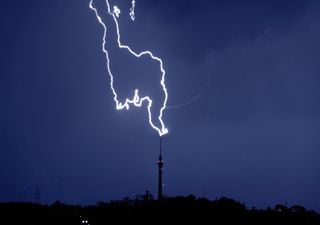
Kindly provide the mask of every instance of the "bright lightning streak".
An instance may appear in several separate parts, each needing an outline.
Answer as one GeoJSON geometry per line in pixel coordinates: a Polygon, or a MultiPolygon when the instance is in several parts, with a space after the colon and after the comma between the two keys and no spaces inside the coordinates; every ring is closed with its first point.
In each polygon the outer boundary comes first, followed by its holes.
{"type": "Polygon", "coordinates": [[[132,0],[131,3],[132,6],[131,6],[129,14],[132,21],[136,20],[135,19],[135,0],[132,0]]]}
{"type": "MultiPolygon", "coordinates": [[[[125,109],[129,110],[131,104],[137,107],[141,107],[143,102],[146,101],[148,102],[147,109],[148,109],[149,123],[153,129],[157,131],[160,136],[162,136],[168,133],[168,129],[166,128],[162,118],[163,112],[166,108],[166,104],[168,99],[168,94],[167,89],[165,85],[165,78],[166,72],[163,66],[163,63],[161,58],[154,56],[152,52],[148,51],[144,51],[139,53],[134,52],[130,47],[121,43],[121,39],[119,26],[117,18],[118,18],[121,12],[117,6],[114,6],[112,11],[108,0],[106,0],[107,7],[108,13],[112,17],[114,21],[116,26],[117,38],[118,48],[125,49],[131,54],[138,58],[144,55],[147,55],[159,63],[160,68],[161,72],[161,79],[160,83],[163,91],[165,95],[164,101],[159,113],[158,119],[160,123],[161,127],[157,127],[152,120],[152,116],[151,109],[153,101],[149,96],[139,97],[139,89],[136,89],[134,95],[132,99],[126,98],[125,103],[118,101],[118,96],[113,84],[114,82],[114,77],[111,71],[110,66],[110,60],[108,51],[106,48],[106,42],[107,28],[99,14],[97,10],[93,5],[93,0],[90,0],[89,8],[95,12],[96,17],[99,22],[103,27],[103,37],[102,50],[105,54],[107,62],[107,68],[110,79],[110,87],[113,93],[113,98],[116,104],[116,109],[119,110],[125,109]]],[[[132,3],[132,12],[134,12],[134,7],[135,1],[133,0],[132,3]]]]}

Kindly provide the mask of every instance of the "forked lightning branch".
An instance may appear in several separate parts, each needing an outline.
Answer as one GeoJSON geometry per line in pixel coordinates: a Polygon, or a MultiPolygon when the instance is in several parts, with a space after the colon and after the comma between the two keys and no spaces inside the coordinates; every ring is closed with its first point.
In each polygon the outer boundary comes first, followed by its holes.
{"type": "MultiPolygon", "coordinates": [[[[93,10],[99,23],[103,26],[103,33],[102,50],[104,53],[106,58],[107,68],[110,80],[110,87],[112,91],[117,110],[122,110],[124,109],[129,110],[131,104],[132,105],[140,108],[145,100],[147,102],[147,106],[149,123],[153,129],[157,131],[160,136],[162,136],[168,133],[168,130],[165,126],[163,119],[163,112],[167,106],[168,94],[167,89],[165,84],[165,80],[166,72],[163,66],[163,62],[161,58],[154,56],[151,51],[145,51],[138,53],[134,52],[130,47],[121,43],[121,38],[118,20],[121,12],[120,9],[116,6],[111,7],[109,0],[106,0],[106,3],[108,16],[111,16],[116,28],[117,42],[119,48],[127,50],[128,53],[138,58],[145,55],[149,56],[153,60],[158,62],[161,73],[161,77],[160,84],[164,93],[164,99],[158,115],[159,124],[160,125],[156,126],[152,114],[151,109],[153,101],[149,96],[139,96],[139,89],[135,89],[134,93],[132,98],[126,98],[123,102],[119,101],[117,92],[114,86],[114,76],[111,69],[109,55],[107,47],[106,39],[107,31],[107,27],[100,16],[97,9],[93,6],[93,0],[90,0],[89,6],[91,10],[93,10]]],[[[132,21],[136,20],[135,19],[135,0],[132,0],[132,5],[129,14],[132,21]]]]}

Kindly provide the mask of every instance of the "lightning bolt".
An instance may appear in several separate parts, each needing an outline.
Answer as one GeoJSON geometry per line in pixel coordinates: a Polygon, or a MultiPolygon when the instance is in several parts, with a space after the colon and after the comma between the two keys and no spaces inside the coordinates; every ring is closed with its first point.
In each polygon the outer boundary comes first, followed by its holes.
{"type": "MultiPolygon", "coordinates": [[[[122,110],[124,109],[129,110],[131,104],[137,107],[141,107],[144,101],[147,101],[147,105],[149,122],[152,128],[156,130],[160,137],[168,133],[168,129],[166,128],[162,118],[163,112],[166,108],[168,98],[168,94],[167,89],[165,84],[165,80],[166,72],[163,66],[163,62],[161,58],[154,56],[151,51],[143,51],[139,53],[134,52],[130,47],[121,43],[121,39],[119,26],[117,18],[118,18],[121,12],[119,8],[116,6],[113,7],[113,11],[111,11],[109,0],[106,0],[108,14],[112,17],[115,23],[116,27],[117,39],[118,47],[121,49],[126,49],[129,53],[138,58],[142,56],[147,55],[152,59],[158,62],[160,67],[161,75],[161,79],[160,83],[163,91],[165,95],[164,101],[159,113],[158,119],[160,123],[161,127],[157,127],[152,120],[151,106],[153,101],[149,96],[140,97],[138,88],[135,90],[134,95],[131,99],[127,98],[123,103],[118,100],[118,96],[113,84],[114,82],[114,77],[111,71],[110,64],[110,60],[108,51],[106,47],[106,42],[107,28],[100,16],[97,10],[93,5],[93,0],[90,0],[89,7],[92,11],[93,10],[98,21],[103,27],[103,35],[102,50],[105,55],[107,63],[107,68],[110,79],[110,87],[112,91],[113,95],[113,99],[115,102],[117,110],[122,110]]],[[[135,1],[133,0],[132,3],[132,8],[130,9],[130,13],[131,19],[134,18],[134,11],[135,1]]]]}
{"type": "Polygon", "coordinates": [[[132,0],[131,3],[132,6],[131,6],[129,14],[132,21],[136,20],[135,19],[135,0],[132,0]]]}
{"type": "Polygon", "coordinates": [[[184,107],[189,105],[202,96],[207,90],[211,82],[210,75],[208,75],[206,84],[205,84],[197,94],[192,97],[187,101],[183,103],[175,105],[171,105],[167,106],[167,109],[175,109],[184,107]]]}

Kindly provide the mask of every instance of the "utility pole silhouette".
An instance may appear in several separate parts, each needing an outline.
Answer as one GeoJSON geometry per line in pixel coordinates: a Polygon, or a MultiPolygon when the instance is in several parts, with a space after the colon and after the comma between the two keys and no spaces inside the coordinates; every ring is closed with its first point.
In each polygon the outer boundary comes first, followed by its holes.
{"type": "Polygon", "coordinates": [[[37,205],[40,201],[40,188],[37,184],[35,187],[34,202],[35,203],[37,203],[37,205]]]}
{"type": "Polygon", "coordinates": [[[60,200],[62,203],[63,199],[63,178],[61,175],[60,180],[60,200]]]}

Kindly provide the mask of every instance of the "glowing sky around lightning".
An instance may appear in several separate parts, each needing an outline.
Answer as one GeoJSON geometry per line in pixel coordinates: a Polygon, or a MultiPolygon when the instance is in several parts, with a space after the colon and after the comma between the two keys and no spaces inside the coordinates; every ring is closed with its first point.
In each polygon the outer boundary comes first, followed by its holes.
{"type": "MultiPolygon", "coordinates": [[[[160,84],[164,93],[165,97],[161,108],[159,112],[158,118],[160,126],[156,126],[152,118],[154,118],[152,115],[151,109],[153,101],[149,96],[139,96],[139,89],[135,89],[134,94],[132,98],[126,98],[125,102],[118,101],[118,95],[114,86],[114,76],[111,69],[109,56],[108,51],[106,47],[106,42],[107,28],[105,24],[101,18],[97,10],[93,5],[93,0],[91,0],[89,4],[90,9],[94,11],[97,19],[99,23],[103,26],[103,37],[102,50],[105,54],[106,59],[107,63],[107,68],[110,79],[110,87],[112,91],[117,110],[122,110],[124,109],[129,110],[131,104],[132,105],[140,108],[145,100],[147,103],[148,117],[150,126],[157,131],[160,136],[167,134],[168,130],[165,126],[163,119],[163,112],[166,108],[168,98],[168,94],[167,89],[165,84],[165,80],[166,72],[163,66],[163,62],[161,58],[154,56],[151,51],[143,51],[139,53],[134,52],[129,46],[122,44],[121,39],[119,24],[117,19],[120,15],[121,11],[117,6],[113,6],[112,9],[108,0],[106,0],[107,10],[108,13],[112,18],[116,26],[117,37],[117,41],[118,47],[122,49],[127,49],[128,53],[138,58],[145,55],[149,56],[153,60],[158,61],[161,73],[161,77],[160,84]]],[[[135,19],[135,0],[131,0],[132,5],[129,12],[129,16],[133,22],[135,19]]]]}

